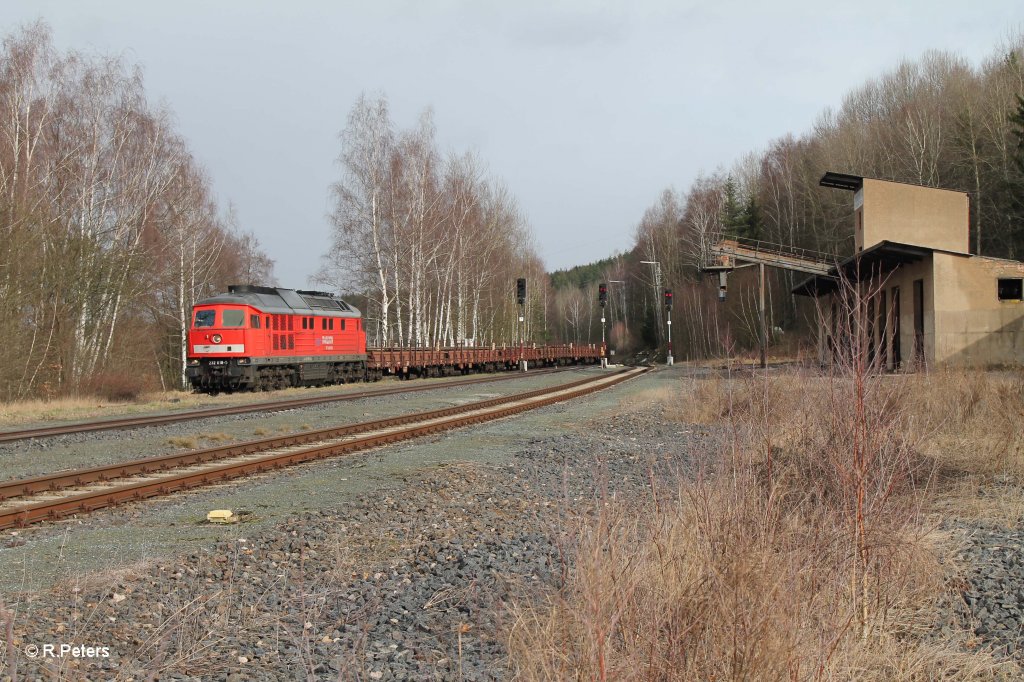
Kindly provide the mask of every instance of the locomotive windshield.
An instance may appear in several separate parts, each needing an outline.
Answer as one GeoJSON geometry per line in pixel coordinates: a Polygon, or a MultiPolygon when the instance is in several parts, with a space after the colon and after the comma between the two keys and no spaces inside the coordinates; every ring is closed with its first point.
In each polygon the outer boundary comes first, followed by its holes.
{"type": "Polygon", "coordinates": [[[222,326],[227,327],[240,327],[244,325],[245,313],[243,310],[231,309],[227,309],[223,311],[222,322],[222,326]]]}
{"type": "Polygon", "coordinates": [[[196,311],[194,323],[194,328],[207,327],[212,327],[215,323],[215,310],[209,309],[201,310],[196,311]]]}

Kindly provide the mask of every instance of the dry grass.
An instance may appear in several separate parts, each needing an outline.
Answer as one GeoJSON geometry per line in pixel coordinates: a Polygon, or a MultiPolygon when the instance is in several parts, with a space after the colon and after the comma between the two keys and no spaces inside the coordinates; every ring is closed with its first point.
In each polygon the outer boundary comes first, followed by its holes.
{"type": "Polygon", "coordinates": [[[20,425],[52,421],[76,421],[99,417],[228,405],[303,397],[325,393],[342,393],[361,389],[364,385],[355,383],[321,388],[292,388],[276,391],[271,394],[256,394],[241,393],[213,396],[182,391],[134,391],[130,394],[113,386],[106,392],[107,397],[100,393],[57,397],[0,403],[0,428],[14,428],[20,425]]]}
{"type": "Polygon", "coordinates": [[[18,425],[57,420],[84,420],[89,418],[174,409],[181,409],[226,404],[222,397],[217,398],[203,395],[170,391],[141,394],[130,403],[93,396],[72,396],[49,399],[27,400],[0,404],[0,427],[14,428],[18,425]]]}
{"type": "Polygon", "coordinates": [[[723,450],[699,465],[699,475],[667,484],[641,501],[604,500],[597,514],[579,509],[575,571],[565,588],[542,605],[518,603],[509,636],[512,666],[521,679],[731,679],[872,679],[879,680],[992,679],[1021,672],[1012,664],[998,664],[964,633],[957,642],[930,639],[948,577],[937,546],[950,540],[932,531],[937,513],[1019,519],[1024,475],[1024,431],[1018,427],[1024,414],[1024,382],[1020,375],[937,373],[908,376],[826,375],[798,370],[686,381],[666,403],[666,414],[680,421],[725,426],[723,450]]]}
{"type": "Polygon", "coordinates": [[[210,442],[217,443],[229,441],[235,438],[229,434],[222,432],[214,432],[216,433],[201,434],[201,438],[210,442]]]}
{"type": "Polygon", "coordinates": [[[190,449],[197,447],[198,441],[192,437],[172,437],[167,439],[167,443],[172,446],[190,449]]]}

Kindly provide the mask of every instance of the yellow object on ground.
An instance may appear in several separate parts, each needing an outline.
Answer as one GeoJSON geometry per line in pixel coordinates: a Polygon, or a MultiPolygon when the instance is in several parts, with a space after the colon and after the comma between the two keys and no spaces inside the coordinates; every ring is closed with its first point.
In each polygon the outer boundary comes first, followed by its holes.
{"type": "Polygon", "coordinates": [[[210,511],[207,515],[207,521],[213,523],[234,523],[238,520],[231,510],[216,510],[210,511]]]}

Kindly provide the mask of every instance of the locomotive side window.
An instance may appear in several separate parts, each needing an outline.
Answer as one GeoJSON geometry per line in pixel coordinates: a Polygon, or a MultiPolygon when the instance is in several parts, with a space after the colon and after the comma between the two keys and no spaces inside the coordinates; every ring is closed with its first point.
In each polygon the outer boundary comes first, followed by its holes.
{"type": "Polygon", "coordinates": [[[250,326],[255,329],[259,329],[261,325],[260,324],[260,316],[255,314],[250,316],[250,326]]]}
{"type": "Polygon", "coordinates": [[[328,325],[329,330],[333,330],[334,328],[334,319],[330,317],[328,325]]]}
{"type": "Polygon", "coordinates": [[[327,330],[327,318],[321,318],[321,326],[322,330],[327,330]]]}
{"type": "Polygon", "coordinates": [[[340,327],[341,331],[344,331],[346,327],[345,321],[343,318],[340,322],[340,327]]]}
{"type": "Polygon", "coordinates": [[[266,316],[265,321],[266,327],[268,330],[271,329],[271,316],[267,315],[269,316],[266,316]]]}
{"type": "Polygon", "coordinates": [[[210,327],[214,326],[215,320],[215,310],[197,310],[195,316],[194,327],[198,328],[203,327],[210,327]]]}
{"type": "Polygon", "coordinates": [[[245,314],[243,310],[231,309],[227,309],[223,311],[222,320],[222,326],[227,327],[240,327],[244,326],[245,318],[245,314]]]}
{"type": "Polygon", "coordinates": [[[302,329],[305,330],[308,328],[308,322],[306,317],[302,318],[302,329]]]}

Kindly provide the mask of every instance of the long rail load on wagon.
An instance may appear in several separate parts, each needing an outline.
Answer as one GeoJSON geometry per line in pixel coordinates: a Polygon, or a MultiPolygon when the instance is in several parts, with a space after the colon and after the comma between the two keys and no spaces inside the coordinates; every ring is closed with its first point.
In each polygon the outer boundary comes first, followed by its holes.
{"type": "Polygon", "coordinates": [[[332,293],[235,284],[225,293],[198,302],[194,307],[189,335],[186,373],[194,389],[204,391],[270,390],[296,386],[318,386],[359,381],[375,381],[388,374],[403,378],[452,375],[516,369],[522,359],[535,366],[549,366],[597,363],[603,350],[596,344],[564,344],[539,346],[424,348],[367,348],[365,329],[360,311],[332,293]]]}

